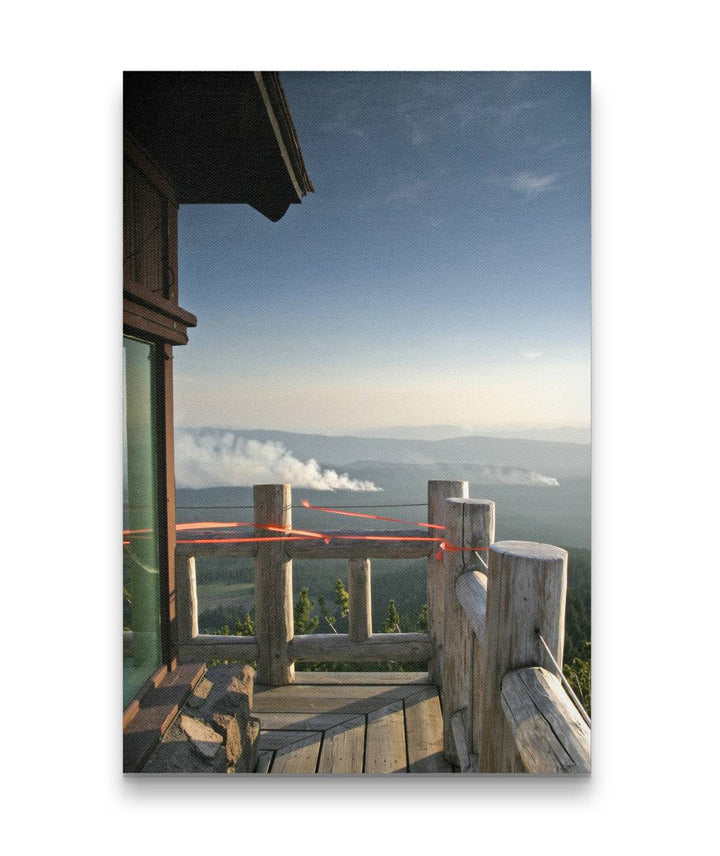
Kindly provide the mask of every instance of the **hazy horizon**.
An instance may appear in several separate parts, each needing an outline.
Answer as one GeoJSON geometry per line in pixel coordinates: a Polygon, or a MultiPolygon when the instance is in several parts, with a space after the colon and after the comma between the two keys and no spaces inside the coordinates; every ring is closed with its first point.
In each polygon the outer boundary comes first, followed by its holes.
{"type": "Polygon", "coordinates": [[[210,423],[200,418],[180,424],[176,418],[176,430],[191,429],[209,429],[239,431],[261,431],[337,437],[360,437],[416,439],[448,439],[474,436],[523,438],[541,440],[551,436],[550,442],[561,442],[590,444],[591,423],[561,424],[534,424],[520,425],[516,424],[496,425],[451,425],[443,423],[373,425],[368,427],[352,427],[329,430],[326,425],[320,424],[308,427],[271,425],[233,424],[229,422],[210,423]]]}

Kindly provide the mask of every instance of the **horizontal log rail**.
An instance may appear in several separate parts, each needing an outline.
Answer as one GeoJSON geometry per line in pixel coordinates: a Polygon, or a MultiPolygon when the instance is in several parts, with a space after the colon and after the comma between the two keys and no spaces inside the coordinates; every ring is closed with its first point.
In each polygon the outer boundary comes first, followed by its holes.
{"type": "Polygon", "coordinates": [[[527,772],[538,774],[572,773],[590,773],[590,730],[557,678],[549,672],[539,667],[530,667],[509,672],[502,681],[501,702],[508,723],[512,731],[518,751],[527,772]]]}
{"type": "Polygon", "coordinates": [[[418,534],[418,530],[386,530],[378,531],[342,530],[329,530],[322,533],[328,542],[321,538],[278,534],[274,536],[268,531],[249,529],[237,538],[179,539],[177,543],[177,557],[214,557],[255,558],[261,543],[256,538],[271,538],[281,541],[286,558],[321,559],[350,559],[359,557],[373,559],[394,559],[425,558],[437,550],[438,544],[442,539],[418,534]]]}
{"type": "Polygon", "coordinates": [[[362,642],[355,641],[347,634],[311,634],[295,636],[289,645],[291,655],[295,660],[305,662],[380,662],[385,661],[404,662],[427,661],[431,653],[430,641],[427,633],[375,633],[362,642]]]}

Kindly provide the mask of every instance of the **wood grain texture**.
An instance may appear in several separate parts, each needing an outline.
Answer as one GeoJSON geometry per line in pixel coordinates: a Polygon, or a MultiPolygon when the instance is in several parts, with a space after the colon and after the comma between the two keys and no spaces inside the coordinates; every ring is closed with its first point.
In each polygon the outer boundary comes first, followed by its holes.
{"type": "Polygon", "coordinates": [[[310,634],[294,636],[289,645],[290,656],[294,662],[380,662],[388,660],[400,662],[427,662],[432,652],[428,635],[423,633],[384,633],[374,635],[362,642],[357,642],[351,639],[348,634],[310,634]]]}
{"type": "Polygon", "coordinates": [[[296,671],[294,685],[341,685],[345,686],[352,685],[370,685],[374,686],[415,684],[420,685],[433,685],[427,672],[322,672],[296,671]]]}
{"type": "Polygon", "coordinates": [[[456,596],[463,610],[477,641],[484,647],[485,642],[487,575],[477,571],[467,571],[459,575],[456,580],[455,587],[456,596]]]}
{"type": "Polygon", "coordinates": [[[363,772],[364,751],[365,743],[365,717],[361,716],[349,720],[342,724],[325,731],[318,766],[318,774],[359,774],[363,772]]]}
{"type": "Polygon", "coordinates": [[[332,558],[349,559],[360,557],[369,558],[424,558],[437,549],[437,544],[431,531],[427,533],[418,529],[410,530],[379,530],[375,531],[341,530],[323,530],[323,534],[330,538],[330,542],[315,538],[296,540],[286,539],[285,544],[286,555],[293,558],[328,559],[332,558]],[[402,538],[420,540],[397,540],[402,538]]]}
{"type": "Polygon", "coordinates": [[[351,558],[348,563],[348,593],[349,597],[348,620],[348,634],[353,641],[361,642],[367,640],[372,634],[371,568],[370,559],[358,558],[351,558]]]}
{"type": "MultiPolygon", "coordinates": [[[[433,651],[433,655],[427,668],[437,686],[442,687],[442,669],[440,663],[444,641],[445,595],[445,579],[443,559],[434,557],[437,551],[433,550],[428,557],[427,573],[428,631],[433,651]]],[[[446,500],[452,497],[469,498],[469,482],[463,481],[430,480],[428,484],[428,524],[446,526],[446,500]]],[[[443,534],[442,530],[429,529],[429,533],[443,534]]]]}
{"type": "Polygon", "coordinates": [[[480,772],[514,773],[523,771],[524,767],[501,705],[501,689],[503,679],[507,673],[523,667],[540,666],[549,670],[554,668],[539,640],[537,632],[541,633],[558,662],[562,664],[566,588],[567,584],[567,552],[561,548],[530,542],[503,541],[491,546],[489,564],[486,618],[486,665],[480,746],[480,772]]]}
{"type": "Polygon", "coordinates": [[[258,758],[255,772],[264,774],[268,773],[273,760],[274,752],[270,751],[267,751],[258,753],[258,758]]]}
{"type": "Polygon", "coordinates": [[[365,772],[369,774],[386,774],[407,772],[407,763],[403,708],[402,701],[397,701],[387,706],[369,713],[367,719],[367,726],[365,760],[365,772]]]}
{"type": "MultiPolygon", "coordinates": [[[[287,646],[293,637],[292,563],[285,555],[282,539],[276,538],[270,541],[258,543],[254,560],[255,580],[255,627],[258,650],[258,682],[279,686],[292,682],[294,675],[294,666],[287,646]]],[[[292,498],[290,484],[276,485],[255,485],[253,489],[255,526],[264,530],[269,526],[287,529],[292,528],[291,507],[292,498]]]]}
{"type": "Polygon", "coordinates": [[[435,687],[423,687],[421,691],[404,700],[408,759],[408,773],[452,773],[452,768],[443,755],[443,733],[441,707],[437,691],[435,687]]]}
{"type": "Polygon", "coordinates": [[[274,751],[285,747],[290,746],[322,734],[322,730],[316,728],[314,731],[282,729],[283,730],[266,730],[264,728],[260,732],[257,742],[257,747],[259,751],[274,751]]]}
{"type": "Polygon", "coordinates": [[[456,766],[461,766],[461,761],[455,750],[456,742],[452,733],[452,715],[459,710],[466,709],[467,713],[464,721],[466,728],[466,745],[472,745],[473,714],[471,702],[473,693],[472,630],[456,592],[456,585],[459,577],[468,571],[468,567],[477,565],[477,558],[471,550],[485,550],[493,543],[495,535],[495,503],[489,500],[463,499],[448,499],[446,503],[446,536],[449,545],[462,548],[457,551],[446,550],[444,560],[446,581],[445,596],[445,637],[443,671],[443,695],[445,758],[456,766]]]}
{"type": "Polygon", "coordinates": [[[260,717],[261,727],[266,730],[318,731],[325,731],[336,726],[341,725],[351,719],[355,718],[356,714],[329,713],[311,714],[299,712],[264,712],[260,717]]]}
{"type": "Polygon", "coordinates": [[[316,771],[321,742],[321,734],[312,731],[293,744],[277,749],[270,771],[271,774],[314,774],[316,771]]]}
{"type": "Polygon", "coordinates": [[[176,596],[178,640],[180,646],[193,640],[198,634],[198,611],[195,558],[187,556],[176,556],[176,596]]]}
{"type": "Polygon", "coordinates": [[[481,726],[485,669],[486,598],[487,588],[487,575],[477,571],[466,571],[457,578],[455,589],[457,597],[472,631],[470,642],[470,663],[471,675],[469,705],[470,720],[469,725],[469,754],[478,757],[481,737],[481,726]]]}
{"type": "Polygon", "coordinates": [[[472,772],[472,766],[467,734],[468,733],[467,720],[467,709],[457,710],[452,716],[450,723],[451,730],[453,737],[460,770],[461,773],[467,773],[472,772]]]}
{"type": "Polygon", "coordinates": [[[567,695],[558,679],[547,671],[539,667],[530,667],[509,672],[503,680],[501,696],[502,706],[515,739],[518,751],[527,772],[539,774],[582,774],[590,772],[590,730],[567,695]]]}

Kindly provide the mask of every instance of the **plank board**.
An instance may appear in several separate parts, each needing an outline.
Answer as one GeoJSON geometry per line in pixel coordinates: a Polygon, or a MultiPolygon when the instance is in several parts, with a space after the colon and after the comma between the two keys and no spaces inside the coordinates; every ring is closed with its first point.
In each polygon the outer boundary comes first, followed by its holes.
{"type": "Polygon", "coordinates": [[[321,733],[311,732],[301,740],[277,750],[270,770],[270,774],[315,774],[321,742],[321,733]]]}
{"type": "Polygon", "coordinates": [[[400,700],[416,692],[417,687],[413,685],[400,686],[314,686],[290,685],[268,689],[256,690],[252,712],[256,715],[271,713],[295,713],[318,714],[322,713],[351,714],[368,713],[386,704],[400,700]]]}
{"type": "Polygon", "coordinates": [[[305,731],[281,730],[264,730],[260,732],[257,743],[257,747],[259,751],[272,751],[277,750],[316,736],[322,736],[322,731],[309,732],[305,731]]]}
{"type": "Polygon", "coordinates": [[[289,713],[263,713],[260,718],[261,728],[265,730],[323,731],[341,725],[357,715],[355,714],[332,713],[314,714],[291,712],[289,713]]]}
{"type": "Polygon", "coordinates": [[[312,695],[319,698],[334,699],[364,699],[374,698],[387,703],[410,696],[417,692],[417,686],[410,684],[402,686],[394,685],[320,685],[311,687],[301,684],[292,684],[284,686],[268,687],[255,687],[254,696],[255,701],[262,700],[266,702],[273,699],[291,699],[312,695]]]}
{"type": "Polygon", "coordinates": [[[255,773],[268,773],[273,759],[274,752],[271,751],[259,752],[255,773]]]}
{"type": "Polygon", "coordinates": [[[365,717],[357,717],[325,732],[318,767],[318,773],[325,774],[359,774],[363,772],[363,768],[365,737],[365,717]]]}
{"type": "Polygon", "coordinates": [[[407,772],[407,764],[403,707],[402,701],[400,700],[372,712],[368,716],[366,741],[365,772],[371,774],[381,774],[407,772]]]}
{"type": "Polygon", "coordinates": [[[428,687],[405,700],[405,712],[409,773],[453,773],[452,767],[443,756],[443,723],[439,699],[436,688],[428,687]]]}
{"type": "Polygon", "coordinates": [[[354,685],[388,685],[399,686],[408,684],[431,685],[428,672],[323,672],[301,671],[296,670],[294,685],[341,685],[345,686],[354,685]]]}

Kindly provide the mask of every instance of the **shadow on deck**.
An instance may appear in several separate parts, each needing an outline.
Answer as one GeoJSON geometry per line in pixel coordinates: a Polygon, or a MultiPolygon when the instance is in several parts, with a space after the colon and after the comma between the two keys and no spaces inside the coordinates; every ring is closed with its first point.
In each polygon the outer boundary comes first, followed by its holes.
{"type": "Polygon", "coordinates": [[[452,773],[453,769],[442,756],[443,722],[437,688],[429,682],[427,673],[359,672],[355,673],[297,672],[294,684],[282,687],[255,687],[252,714],[261,720],[256,772],[276,774],[333,774],[452,773]]]}

